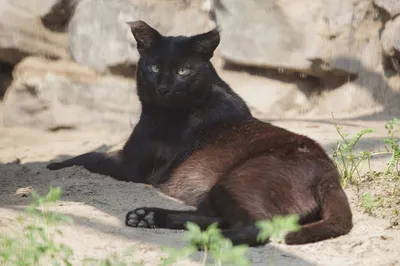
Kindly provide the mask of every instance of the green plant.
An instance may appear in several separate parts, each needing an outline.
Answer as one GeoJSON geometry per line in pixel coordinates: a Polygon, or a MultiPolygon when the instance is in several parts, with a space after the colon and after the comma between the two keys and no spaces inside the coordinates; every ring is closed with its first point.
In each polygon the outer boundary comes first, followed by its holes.
{"type": "Polygon", "coordinates": [[[369,192],[362,195],[361,205],[365,212],[369,214],[370,215],[372,215],[373,212],[377,207],[380,203],[380,201],[372,196],[369,192]]]}
{"type": "Polygon", "coordinates": [[[167,251],[168,255],[163,261],[162,265],[170,265],[179,259],[191,256],[197,252],[199,248],[203,251],[201,260],[203,265],[205,266],[210,253],[212,259],[214,259],[216,265],[224,265],[221,263],[230,263],[227,265],[249,265],[250,263],[246,257],[247,247],[246,245],[241,245],[233,246],[230,240],[225,238],[222,234],[216,223],[209,226],[206,230],[202,231],[200,227],[196,224],[189,221],[186,225],[187,231],[184,236],[189,245],[182,249],[177,249],[169,248],[164,250],[167,251]]]}
{"type": "Polygon", "coordinates": [[[333,157],[342,177],[342,182],[344,186],[355,182],[354,178],[358,177],[357,181],[359,182],[361,178],[361,169],[366,161],[368,164],[368,171],[372,177],[383,174],[385,176],[389,176],[389,175],[398,177],[400,174],[399,166],[400,156],[400,140],[395,136],[400,130],[400,119],[394,118],[386,123],[385,126],[389,136],[381,141],[387,144],[386,151],[382,152],[378,151],[378,152],[363,151],[357,152],[355,150],[355,146],[364,135],[375,132],[375,129],[363,129],[353,137],[349,137],[348,133],[342,131],[342,128],[335,123],[336,130],[340,137],[334,150],[333,157]],[[383,172],[371,171],[370,163],[373,156],[380,155],[383,154],[390,154],[391,158],[383,172]]]}
{"type": "Polygon", "coordinates": [[[395,135],[400,129],[400,120],[396,118],[394,118],[386,123],[385,126],[388,132],[389,137],[384,139],[383,138],[383,142],[389,145],[389,149],[386,146],[387,152],[391,154],[391,158],[384,172],[385,175],[393,174],[394,175],[399,176],[400,172],[399,172],[400,150],[400,143],[399,139],[395,137],[395,135]]]}
{"type": "MultiPolygon", "coordinates": [[[[227,265],[249,265],[250,263],[246,256],[247,250],[248,249],[247,245],[238,245],[234,246],[230,240],[225,238],[222,234],[216,223],[209,226],[206,230],[202,231],[198,225],[189,222],[186,224],[187,230],[185,234],[185,239],[190,244],[181,249],[176,249],[170,248],[164,249],[168,254],[166,258],[163,258],[162,265],[170,265],[174,263],[179,259],[185,258],[191,256],[197,252],[199,248],[203,251],[202,256],[202,265],[206,265],[209,254],[215,265],[224,265],[223,262],[227,265]]],[[[270,220],[257,221],[256,225],[260,230],[257,240],[263,242],[272,237],[280,237],[285,233],[299,230],[300,226],[298,225],[299,217],[296,215],[289,215],[287,216],[278,216],[269,221],[270,220]]]]}
{"type": "Polygon", "coordinates": [[[26,217],[19,217],[18,220],[22,227],[22,236],[16,237],[12,237],[5,235],[0,235],[0,265],[7,265],[23,266],[34,265],[72,265],[70,259],[73,254],[72,249],[65,245],[56,242],[55,237],[63,234],[58,230],[50,227],[59,222],[73,222],[70,218],[48,210],[48,206],[53,204],[59,199],[61,192],[61,188],[50,188],[48,194],[42,197],[32,191],[33,202],[25,209],[26,217]]]}
{"type": "MultiPolygon", "coordinates": [[[[22,235],[17,235],[15,238],[4,234],[0,235],[0,265],[9,266],[24,266],[47,265],[64,265],[68,266],[72,265],[71,258],[73,254],[73,249],[62,243],[59,243],[55,240],[57,236],[62,236],[62,232],[55,227],[61,222],[72,223],[72,219],[70,217],[53,212],[49,210],[50,206],[55,204],[61,195],[61,189],[50,187],[49,191],[45,196],[41,196],[33,191],[32,196],[33,201],[25,210],[25,216],[20,216],[17,220],[22,227],[22,235]]],[[[115,253],[108,256],[104,259],[99,259],[87,258],[82,261],[82,265],[111,266],[117,266],[138,265],[133,263],[126,263],[123,258],[132,253],[131,249],[127,249],[122,258],[115,253]]]]}
{"type": "Polygon", "coordinates": [[[278,242],[283,242],[283,237],[286,233],[291,232],[295,232],[300,230],[299,219],[299,215],[288,215],[286,216],[275,216],[270,220],[258,221],[256,224],[259,229],[260,227],[260,232],[258,236],[258,241],[263,242],[270,238],[274,238],[278,242]]]}
{"type": "Polygon", "coordinates": [[[86,265],[101,266],[130,266],[128,265],[137,266],[141,264],[133,263],[133,262],[128,263],[125,261],[130,260],[132,259],[128,258],[131,256],[133,252],[133,248],[129,248],[125,250],[125,251],[122,255],[122,256],[116,253],[109,254],[106,258],[102,259],[88,258],[83,259],[82,264],[86,266],[86,265]]]}
{"type": "Polygon", "coordinates": [[[367,151],[355,152],[355,146],[364,135],[372,133],[376,130],[372,129],[363,129],[353,137],[349,137],[349,135],[347,132],[343,132],[341,127],[336,124],[335,125],[336,130],[340,137],[334,150],[333,155],[336,165],[340,173],[342,178],[342,182],[345,187],[349,184],[355,183],[355,177],[357,177],[360,182],[361,176],[361,169],[364,165],[365,162],[368,162],[369,172],[371,171],[370,166],[371,152],[367,151]]]}

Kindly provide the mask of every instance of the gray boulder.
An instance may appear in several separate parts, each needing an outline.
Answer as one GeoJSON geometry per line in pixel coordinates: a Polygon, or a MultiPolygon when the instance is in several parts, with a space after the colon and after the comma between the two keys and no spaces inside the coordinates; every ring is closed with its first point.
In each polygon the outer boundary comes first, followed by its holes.
{"type": "Polygon", "coordinates": [[[81,129],[86,128],[98,128],[117,131],[130,129],[132,123],[131,116],[138,117],[140,106],[135,91],[135,84],[133,80],[116,76],[100,76],[94,71],[88,68],[69,61],[50,61],[42,58],[28,57],[16,66],[13,73],[14,81],[6,93],[3,104],[3,122],[5,126],[26,126],[46,130],[55,130],[61,128],[81,129]]]}
{"type": "Polygon", "coordinates": [[[5,3],[10,6],[16,8],[16,9],[25,11],[28,15],[35,17],[40,17],[46,15],[51,9],[54,5],[56,5],[59,0],[32,0],[28,1],[24,0],[1,0],[0,2],[5,3]]]}
{"type": "Polygon", "coordinates": [[[398,17],[393,20],[386,23],[383,32],[382,30],[381,41],[383,50],[386,55],[393,56],[397,53],[400,53],[400,17],[398,17]]]}
{"type": "Polygon", "coordinates": [[[388,62],[387,63],[391,65],[396,71],[400,73],[400,63],[399,65],[400,59],[400,16],[393,20],[389,21],[385,24],[384,30],[382,32],[381,38],[381,42],[383,53],[388,62]]]}
{"type": "Polygon", "coordinates": [[[69,39],[69,49],[73,59],[77,62],[90,67],[98,72],[103,73],[113,69],[117,69],[130,68],[135,65],[138,59],[138,54],[136,50],[136,43],[126,22],[140,19],[157,28],[161,33],[168,34],[189,34],[198,33],[204,30],[211,28],[212,24],[208,17],[207,13],[201,11],[200,5],[203,1],[197,0],[188,2],[184,0],[164,1],[150,0],[152,1],[142,0],[82,0],[77,6],[68,27],[69,39]]]}
{"type": "Polygon", "coordinates": [[[400,1],[398,0],[374,0],[375,5],[387,11],[391,16],[392,17],[394,17],[400,14],[400,1]]]}
{"type": "MultiPolygon", "coordinates": [[[[251,0],[247,1],[225,0],[219,0],[218,4],[214,4],[217,20],[222,27],[220,52],[222,56],[226,61],[237,64],[250,66],[295,69],[306,69],[309,64],[306,58],[307,55],[301,54],[305,49],[305,37],[301,31],[305,28],[296,29],[281,8],[277,5],[275,0],[251,0]]],[[[311,53],[311,57],[315,56],[311,53]]]]}
{"type": "Polygon", "coordinates": [[[340,75],[352,74],[358,70],[354,68],[359,64],[353,64],[354,59],[364,60],[366,49],[374,54],[370,55],[365,63],[377,64],[379,60],[378,52],[372,51],[369,46],[379,42],[378,34],[380,25],[367,15],[374,10],[370,0],[358,0],[354,5],[352,1],[332,0],[305,0],[301,1],[283,0],[250,0],[246,1],[226,0],[215,0],[213,7],[217,22],[222,26],[220,52],[225,62],[243,65],[284,70],[296,71],[319,77],[323,77],[327,71],[340,75]],[[324,69],[315,68],[315,60],[321,60],[330,66],[324,69]],[[340,61],[334,60],[340,56],[340,61]]]}
{"type": "Polygon", "coordinates": [[[67,26],[73,14],[77,4],[80,0],[57,0],[54,5],[52,5],[51,9],[47,11],[44,15],[41,16],[41,20],[45,27],[53,31],[64,32],[67,30],[67,26]]]}
{"type": "Polygon", "coordinates": [[[28,55],[39,55],[51,58],[68,58],[67,47],[67,36],[63,34],[54,33],[45,28],[39,17],[47,12],[55,2],[55,0],[35,1],[30,1],[14,0],[12,1],[0,0],[0,61],[6,62],[12,65],[16,64],[28,55]]]}

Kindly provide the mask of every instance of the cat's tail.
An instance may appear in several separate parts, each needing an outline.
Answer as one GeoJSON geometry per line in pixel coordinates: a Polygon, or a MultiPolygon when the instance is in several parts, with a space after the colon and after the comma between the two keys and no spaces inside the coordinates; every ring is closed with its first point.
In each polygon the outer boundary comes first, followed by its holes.
{"type": "Polygon", "coordinates": [[[303,225],[299,231],[288,233],[285,238],[286,244],[293,245],[311,243],[337,237],[349,233],[353,226],[352,218],[352,214],[346,194],[338,182],[332,182],[332,180],[337,180],[337,171],[326,172],[326,175],[335,175],[333,176],[327,176],[321,179],[321,181],[316,188],[316,196],[321,209],[321,220],[308,224],[303,225]]]}
{"type": "MultiPolygon", "coordinates": [[[[308,224],[302,225],[299,231],[288,233],[285,237],[285,243],[289,245],[295,245],[311,243],[337,237],[349,233],[353,226],[351,211],[347,197],[345,193],[337,180],[337,173],[333,171],[325,174],[336,175],[334,176],[327,176],[321,179],[320,183],[316,188],[316,196],[321,209],[321,220],[308,224]]],[[[257,241],[257,237],[260,231],[254,224],[249,226],[231,229],[222,230],[223,235],[227,238],[231,240],[233,244],[246,244],[250,246],[255,246],[267,243],[268,241],[261,243],[257,241]]]]}

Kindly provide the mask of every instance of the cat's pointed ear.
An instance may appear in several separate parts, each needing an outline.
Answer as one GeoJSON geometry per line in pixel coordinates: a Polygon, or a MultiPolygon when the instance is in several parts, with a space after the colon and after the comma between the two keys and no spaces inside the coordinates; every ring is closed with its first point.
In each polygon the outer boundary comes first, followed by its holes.
{"type": "Polygon", "coordinates": [[[216,49],[220,42],[220,31],[219,27],[215,27],[214,29],[205,33],[200,34],[192,36],[191,39],[192,46],[195,52],[199,53],[208,57],[210,59],[213,55],[214,50],[216,49]]]}
{"type": "Polygon", "coordinates": [[[137,49],[139,53],[141,53],[147,49],[148,49],[154,46],[161,38],[162,37],[160,33],[156,30],[143,21],[139,20],[137,21],[127,22],[131,29],[131,31],[137,43],[137,49]]]}

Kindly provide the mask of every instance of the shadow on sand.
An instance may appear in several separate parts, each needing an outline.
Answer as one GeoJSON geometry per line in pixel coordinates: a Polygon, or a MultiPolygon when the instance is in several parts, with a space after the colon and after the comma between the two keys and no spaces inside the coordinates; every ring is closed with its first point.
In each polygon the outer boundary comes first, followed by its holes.
{"type": "MultiPolygon", "coordinates": [[[[1,172],[6,174],[0,179],[1,195],[0,208],[21,212],[31,200],[29,193],[16,195],[15,192],[20,188],[31,187],[40,194],[47,193],[49,186],[58,186],[62,188],[63,193],[57,210],[62,213],[64,206],[68,209],[67,213],[74,221],[74,227],[86,227],[104,234],[134,242],[138,241],[161,246],[172,246],[176,248],[183,246],[182,231],[176,230],[131,228],[124,225],[125,214],[136,207],[151,206],[175,209],[185,209],[189,207],[159,195],[151,186],[117,181],[105,176],[90,173],[84,169],[79,167],[68,168],[57,171],[51,171],[45,168],[49,162],[32,162],[23,164],[14,163],[0,164],[1,172]],[[99,217],[94,217],[89,213],[83,213],[74,207],[77,202],[77,208],[82,208],[82,204],[93,207],[97,210],[91,212],[103,216],[112,216],[120,222],[111,224],[105,222],[99,217]]],[[[291,265],[310,266],[314,264],[269,244],[263,247],[250,248],[249,257],[253,265],[264,265],[273,258],[280,265],[291,265]]],[[[57,159],[68,158],[68,155],[59,155],[57,159]]]]}

